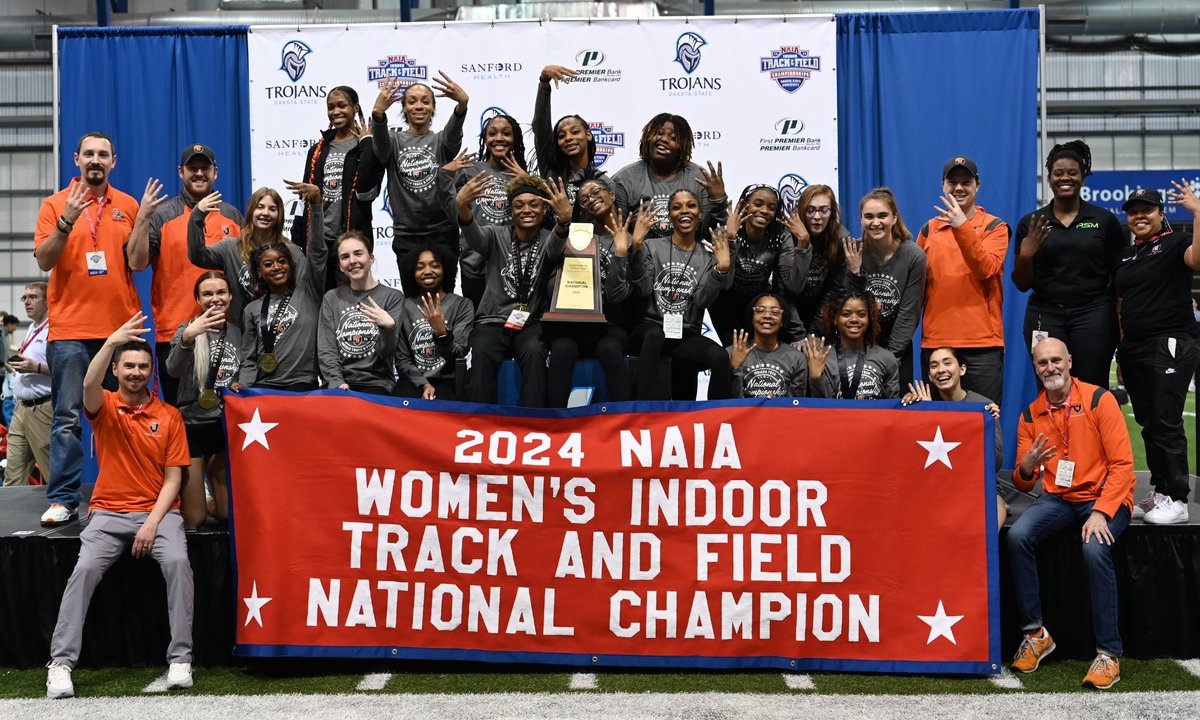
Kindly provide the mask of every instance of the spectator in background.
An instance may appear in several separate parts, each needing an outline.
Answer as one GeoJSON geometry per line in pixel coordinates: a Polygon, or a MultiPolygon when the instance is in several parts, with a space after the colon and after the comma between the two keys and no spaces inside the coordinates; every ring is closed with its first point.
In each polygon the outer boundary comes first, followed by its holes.
{"type": "Polygon", "coordinates": [[[935,207],[940,215],[926,223],[918,234],[917,244],[926,254],[926,270],[921,367],[928,370],[933,350],[943,347],[955,348],[954,355],[971,371],[962,376],[963,389],[980,394],[992,402],[1002,401],[1004,352],[1003,303],[1003,270],[1010,232],[1005,221],[989,214],[975,203],[980,184],[978,168],[970,158],[956,156],[944,164],[941,205],[935,207]]]}
{"type": "MultiPolygon", "coordinates": [[[[83,378],[91,359],[99,352],[109,334],[141,309],[124,249],[137,223],[146,223],[163,198],[157,196],[161,185],[150,178],[142,199],[147,211],[139,214],[139,205],[132,197],[110,186],[108,179],[117,159],[111,138],[99,132],[89,132],[80,139],[73,157],[81,178],[71,180],[67,188],[42,201],[36,226],[34,255],[41,270],[51,272],[48,289],[50,327],[47,354],[52,377],[51,472],[46,493],[49,507],[40,520],[44,526],[57,526],[75,519],[81,499],[80,486],[82,469],[81,416],[83,405],[83,378]]],[[[109,375],[108,384],[116,383],[109,375]]]]}
{"type": "Polygon", "coordinates": [[[1122,412],[1113,395],[1099,386],[1071,377],[1072,357],[1063,341],[1050,337],[1035,346],[1033,353],[1034,370],[1044,389],[1022,414],[1018,427],[1018,465],[1012,479],[1017,489],[1028,493],[1040,479],[1043,492],[1015,521],[1007,536],[1011,571],[1016,593],[1019,619],[1025,635],[1012,665],[1020,672],[1033,672],[1056,645],[1043,625],[1036,551],[1045,541],[1065,531],[1081,531],[1083,557],[1087,572],[1097,655],[1082,683],[1086,688],[1109,689],[1120,680],[1118,656],[1124,651],[1118,627],[1117,584],[1112,548],[1129,523],[1135,482],[1131,445],[1122,412]]]}
{"type": "MultiPolygon", "coordinates": [[[[15,344],[16,330],[19,320],[5,311],[0,311],[0,351],[5,359],[11,356],[16,348],[15,344]]],[[[0,390],[2,421],[6,427],[10,428],[15,408],[15,404],[10,375],[6,365],[0,367],[0,382],[3,386],[0,390]]]]}
{"type": "Polygon", "coordinates": [[[1112,284],[1113,272],[1128,241],[1116,217],[1105,209],[1082,201],[1081,192],[1085,178],[1091,174],[1090,147],[1078,140],[1052,147],[1045,164],[1054,199],[1048,205],[1022,218],[1018,225],[1012,279],[1018,290],[1033,290],[1028,300],[1024,323],[1024,336],[1033,348],[1039,338],[1058,337],[1074,350],[1076,377],[1095,385],[1108,387],[1111,361],[1117,343],[1112,284]]]}
{"type": "Polygon", "coordinates": [[[26,286],[22,298],[28,317],[33,321],[19,347],[5,356],[10,358],[5,366],[9,373],[6,382],[12,389],[16,406],[9,424],[7,462],[3,482],[5,486],[26,484],[32,467],[36,463],[44,479],[50,475],[50,433],[52,417],[50,401],[51,396],[50,371],[46,363],[46,340],[48,333],[48,310],[46,300],[47,283],[35,282],[26,286]]]}
{"type": "MultiPolygon", "coordinates": [[[[214,151],[198,143],[183,148],[178,169],[182,186],[180,194],[158,206],[142,232],[131,234],[128,249],[130,266],[134,272],[153,266],[151,301],[155,331],[155,346],[161,395],[166,402],[176,405],[180,380],[166,371],[166,361],[176,329],[195,315],[194,285],[204,270],[189,261],[187,250],[188,224],[194,207],[212,192],[218,172],[214,151]]],[[[214,211],[204,216],[204,240],[208,247],[225,238],[238,238],[241,232],[242,214],[228,202],[218,202],[214,211]]]]}

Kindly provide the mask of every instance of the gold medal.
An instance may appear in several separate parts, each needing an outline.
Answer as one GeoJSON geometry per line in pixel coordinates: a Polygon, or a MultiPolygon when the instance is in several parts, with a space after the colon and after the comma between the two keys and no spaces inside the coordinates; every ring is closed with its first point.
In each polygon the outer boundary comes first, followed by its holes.
{"type": "Polygon", "coordinates": [[[269,374],[274,372],[278,366],[278,361],[274,353],[265,353],[260,356],[258,363],[259,368],[265,373],[269,374]]]}
{"type": "Polygon", "coordinates": [[[202,409],[210,410],[218,407],[220,403],[220,394],[214,389],[204,389],[199,395],[197,403],[202,409]]]}

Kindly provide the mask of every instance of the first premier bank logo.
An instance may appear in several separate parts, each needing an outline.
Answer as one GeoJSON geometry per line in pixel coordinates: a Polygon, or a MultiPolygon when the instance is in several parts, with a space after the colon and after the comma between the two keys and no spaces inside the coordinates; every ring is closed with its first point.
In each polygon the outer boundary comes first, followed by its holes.
{"type": "Polygon", "coordinates": [[[306,69],[306,56],[312,52],[311,48],[299,40],[291,40],[284,45],[281,52],[281,70],[285,71],[292,82],[297,82],[303,75],[306,69]]]}

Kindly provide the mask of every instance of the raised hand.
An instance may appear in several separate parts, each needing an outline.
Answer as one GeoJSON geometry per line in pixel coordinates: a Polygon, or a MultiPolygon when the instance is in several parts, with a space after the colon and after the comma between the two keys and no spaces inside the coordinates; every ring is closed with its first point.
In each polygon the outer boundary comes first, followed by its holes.
{"type": "Polygon", "coordinates": [[[804,338],[801,342],[801,350],[805,353],[808,363],[809,378],[818,379],[824,373],[828,356],[831,351],[831,346],[826,345],[824,338],[811,335],[804,338]]]}
{"type": "Polygon", "coordinates": [[[793,237],[796,247],[803,249],[811,246],[811,237],[801,215],[798,211],[799,201],[791,207],[790,211],[785,209],[785,226],[793,237]]]}
{"type": "Polygon", "coordinates": [[[390,107],[399,100],[402,88],[401,78],[387,78],[380,84],[380,91],[373,105],[373,113],[385,114],[390,107]]]}
{"type": "Polygon", "coordinates": [[[653,212],[650,203],[640,203],[638,213],[635,221],[631,243],[631,253],[637,252],[644,244],[647,237],[654,224],[653,212]]]}
{"type": "Polygon", "coordinates": [[[378,305],[372,297],[368,296],[363,301],[359,303],[359,307],[373,323],[383,329],[389,330],[395,327],[396,323],[395,319],[388,312],[378,305]]]}
{"type": "Polygon", "coordinates": [[[1032,476],[1043,463],[1055,457],[1057,453],[1056,447],[1050,444],[1050,439],[1043,434],[1038,434],[1033,443],[1021,459],[1019,470],[1026,477],[1032,476]]]}
{"type": "Polygon", "coordinates": [[[445,97],[453,100],[457,103],[456,110],[460,111],[465,113],[468,105],[469,97],[463,88],[455,82],[443,71],[439,70],[439,77],[432,78],[432,83],[437,95],[441,97],[445,97]]]}
{"type": "Polygon", "coordinates": [[[484,192],[494,184],[495,178],[484,171],[482,171],[468,180],[459,190],[456,196],[456,202],[460,210],[467,207],[470,203],[484,195],[484,192]]]}
{"type": "Polygon", "coordinates": [[[285,178],[284,183],[287,189],[306,201],[321,201],[321,190],[315,184],[286,180],[285,178]]]}
{"type": "Polygon", "coordinates": [[[910,405],[922,401],[931,401],[931,396],[928,384],[921,380],[917,380],[913,383],[909,383],[909,392],[905,394],[902,400],[902,405],[910,405]]]}
{"type": "Polygon", "coordinates": [[[717,272],[724,273],[728,271],[731,265],[730,244],[725,231],[721,229],[715,228],[710,231],[711,235],[711,242],[704,242],[705,247],[713,254],[715,265],[717,272]]]}
{"type": "Polygon", "coordinates": [[[732,350],[730,356],[730,364],[733,369],[737,369],[741,367],[746,360],[753,345],[748,332],[742,329],[738,329],[734,331],[733,337],[732,350]]]}
{"type": "Polygon", "coordinates": [[[723,168],[720,161],[714,168],[712,162],[707,162],[707,171],[703,165],[698,166],[703,177],[695,181],[707,191],[710,198],[720,199],[727,197],[723,177],[723,168]]]}
{"type": "Polygon", "coordinates": [[[447,327],[440,303],[440,296],[436,294],[427,294],[421,297],[421,309],[422,314],[430,325],[430,327],[435,336],[445,336],[447,333],[447,327]]]}
{"type": "Polygon", "coordinates": [[[196,206],[201,212],[206,214],[218,210],[222,197],[221,193],[215,191],[197,202],[196,206]]]}
{"type": "Polygon", "coordinates": [[[559,65],[547,65],[542,70],[539,79],[548,81],[552,80],[556,88],[563,84],[569,83],[573,78],[578,77],[579,73],[572,69],[559,65]]]}
{"type": "Polygon", "coordinates": [[[182,337],[184,343],[193,343],[197,337],[208,332],[220,330],[225,324],[225,310],[214,305],[208,308],[200,315],[195,318],[185,327],[182,337]]]}
{"type": "Polygon", "coordinates": [[[145,315],[139,310],[131,319],[121,326],[116,329],[109,337],[106,343],[113,347],[117,347],[127,342],[141,340],[143,335],[151,332],[151,328],[143,327],[147,319],[145,315]]]}
{"type": "Polygon", "coordinates": [[[1178,183],[1171,180],[1172,189],[1167,190],[1167,194],[1170,204],[1180,206],[1192,214],[1200,214],[1200,198],[1197,197],[1190,185],[1186,180],[1178,183]]]}
{"type": "Polygon", "coordinates": [[[939,214],[940,218],[950,224],[952,228],[957,228],[966,222],[967,218],[957,201],[952,195],[944,195],[939,197],[944,206],[935,205],[934,208],[939,214]]]}
{"type": "Polygon", "coordinates": [[[80,216],[85,208],[94,203],[95,199],[87,193],[83,182],[76,182],[71,185],[67,196],[63,214],[67,221],[73,224],[80,216]]]}
{"type": "Polygon", "coordinates": [[[517,177],[529,174],[519,163],[513,154],[511,150],[498,160],[505,174],[511,177],[517,177]]]}
{"type": "Polygon", "coordinates": [[[851,274],[858,275],[862,269],[863,243],[862,239],[844,238],[842,242],[846,263],[847,269],[851,274]]]}
{"type": "Polygon", "coordinates": [[[630,250],[630,240],[627,226],[628,216],[615,207],[605,220],[605,228],[613,239],[613,254],[617,257],[626,257],[630,250]]]}
{"type": "Polygon", "coordinates": [[[467,168],[473,164],[475,157],[472,153],[464,151],[441,167],[448,172],[454,173],[467,168]]]}
{"type": "Polygon", "coordinates": [[[139,218],[144,214],[148,217],[152,216],[154,211],[168,197],[164,194],[160,195],[164,185],[155,178],[149,178],[141,201],[139,205],[139,218]]]}
{"type": "Polygon", "coordinates": [[[559,221],[565,220],[570,223],[572,215],[572,204],[567,194],[565,185],[560,177],[552,177],[547,180],[548,191],[551,208],[559,221]]]}
{"type": "Polygon", "coordinates": [[[1026,236],[1021,244],[1020,254],[1027,256],[1033,256],[1041,249],[1049,235],[1050,227],[1050,221],[1043,215],[1039,214],[1035,214],[1031,219],[1030,225],[1026,236]]]}

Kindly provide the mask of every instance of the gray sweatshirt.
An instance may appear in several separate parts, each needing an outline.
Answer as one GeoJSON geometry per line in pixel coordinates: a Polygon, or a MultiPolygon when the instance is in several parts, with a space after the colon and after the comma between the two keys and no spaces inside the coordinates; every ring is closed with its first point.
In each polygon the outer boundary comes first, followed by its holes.
{"type": "MultiPolygon", "coordinates": [[[[996,420],[994,424],[995,428],[995,471],[999,473],[1003,461],[1002,430],[1000,421],[996,420]]],[[[993,401],[973,391],[967,390],[966,395],[961,402],[981,403],[986,405],[992,403],[993,401]]]]}
{"type": "Polygon", "coordinates": [[[644,315],[646,319],[661,324],[667,313],[682,313],[685,331],[699,333],[702,328],[704,312],[715,300],[720,291],[731,286],[734,280],[735,270],[732,266],[723,276],[717,272],[713,257],[698,241],[692,250],[685,251],[675,246],[670,237],[648,238],[639,253],[634,256],[629,280],[639,294],[647,298],[644,315]]]}
{"type": "Polygon", "coordinates": [[[401,311],[400,322],[399,346],[396,353],[397,372],[420,389],[432,378],[448,378],[454,376],[454,362],[459,358],[465,358],[469,350],[468,339],[474,323],[475,311],[470,301],[456,294],[447,293],[440,302],[449,335],[443,339],[435,338],[429,323],[422,312],[421,302],[416,299],[406,298],[401,311]]]}
{"type": "MultiPolygon", "coordinates": [[[[325,281],[325,266],[328,254],[327,245],[319,239],[309,245],[307,261],[293,266],[296,279],[295,287],[282,314],[276,313],[287,294],[262,296],[250,302],[243,311],[243,330],[238,383],[260,387],[285,387],[297,383],[317,383],[316,346],[318,322],[325,281]],[[268,303],[267,323],[277,318],[275,347],[273,351],[278,363],[277,369],[269,374],[261,372],[258,366],[259,356],[265,352],[260,324],[261,309],[264,302],[268,303]]],[[[323,220],[322,214],[314,203],[313,226],[320,227],[323,220]]]]}
{"type": "MultiPolygon", "coordinates": [[[[438,169],[438,193],[448,217],[457,223],[458,209],[456,199],[457,192],[470,179],[483,172],[496,180],[486,191],[484,195],[471,203],[471,211],[476,224],[507,226],[511,220],[511,210],[506,189],[507,183],[512,179],[501,170],[494,168],[485,162],[476,162],[470,167],[453,174],[443,169],[438,169]]],[[[485,274],[485,262],[481,255],[468,247],[464,239],[460,239],[460,265],[465,276],[480,278],[485,274]]]]}
{"type": "Polygon", "coordinates": [[[538,164],[537,172],[548,181],[552,177],[556,177],[564,183],[568,200],[574,205],[579,188],[588,176],[594,178],[604,176],[605,172],[595,167],[586,167],[577,170],[573,169],[562,175],[549,167],[549,160],[557,143],[557,138],[554,134],[554,125],[551,119],[551,90],[548,85],[539,83],[533,118],[531,123],[535,139],[535,148],[538,164]]]}
{"type": "Polygon", "coordinates": [[[857,275],[847,273],[847,281],[852,288],[870,291],[880,304],[880,319],[881,329],[879,343],[895,355],[902,353],[912,340],[922,311],[925,286],[926,258],[924,251],[912,241],[903,241],[887,263],[880,264],[864,244],[861,272],[857,275]]]}
{"type": "Polygon", "coordinates": [[[863,367],[858,388],[852,397],[843,398],[842,387],[842,377],[848,383],[852,382],[858,358],[858,351],[844,351],[836,344],[827,357],[825,370],[822,376],[823,382],[810,382],[809,387],[809,397],[829,397],[841,399],[891,399],[900,397],[899,374],[899,365],[894,355],[882,347],[871,345],[864,348],[863,367]]]}
{"type": "Polygon", "coordinates": [[[365,386],[379,389],[390,393],[394,385],[393,372],[398,330],[404,299],[402,292],[377,283],[374,288],[359,292],[345,285],[326,292],[321,304],[317,341],[317,356],[321,374],[328,387],[335,388],[344,383],[354,386],[365,386]],[[375,324],[359,307],[369,296],[395,320],[397,325],[387,331],[375,324]]]}
{"type": "Polygon", "coordinates": [[[378,160],[387,170],[388,197],[395,233],[403,235],[426,234],[443,231],[453,226],[451,218],[447,217],[443,205],[438,202],[436,181],[439,168],[456,157],[462,145],[464,117],[453,112],[442,131],[417,134],[407,130],[391,132],[384,123],[372,123],[372,135],[378,160]]]}
{"type": "Polygon", "coordinates": [[[555,230],[542,229],[531,243],[519,242],[520,268],[512,247],[517,243],[515,230],[508,226],[483,225],[471,222],[461,226],[463,237],[470,248],[484,257],[486,285],[479,306],[476,321],[481,324],[504,324],[519,302],[527,302],[531,311],[531,320],[539,318],[548,306],[546,275],[551,267],[560,262],[566,238],[558,235],[555,230]]]}
{"type": "Polygon", "coordinates": [[[226,322],[225,338],[220,346],[217,341],[222,337],[219,331],[207,333],[209,350],[207,367],[202,368],[203,380],[198,376],[196,370],[195,343],[190,347],[184,347],[182,340],[187,323],[181,324],[174,335],[166,361],[166,369],[171,376],[179,379],[177,403],[186,424],[195,424],[220,421],[223,411],[223,403],[213,409],[205,409],[196,404],[203,381],[207,382],[208,368],[220,361],[214,380],[214,389],[219,390],[226,387],[237,378],[240,362],[238,353],[241,342],[241,330],[233,322],[226,322]]]}
{"type": "MultiPolygon", "coordinates": [[[[765,351],[753,346],[742,366],[733,370],[733,390],[735,398],[808,397],[808,361],[804,353],[785,343],[780,343],[774,351],[765,351]]],[[[812,382],[827,383],[824,373],[820,380],[812,382]]],[[[727,352],[732,356],[732,347],[727,347],[727,352]]]]}
{"type": "MultiPolygon", "coordinates": [[[[251,274],[248,263],[241,258],[240,238],[225,238],[210,246],[205,245],[205,214],[196,206],[190,215],[187,232],[188,255],[190,262],[198,267],[222,271],[233,287],[228,317],[236,323],[242,321],[242,311],[246,303],[254,298],[250,285],[251,274]]],[[[309,229],[309,248],[316,244],[324,246],[323,237],[323,215],[318,208],[309,229]]],[[[289,250],[293,267],[298,268],[305,266],[305,253],[298,247],[281,236],[280,241],[285,243],[289,250]]]]}
{"type": "Polygon", "coordinates": [[[649,197],[653,210],[653,223],[650,233],[652,237],[670,236],[672,230],[668,216],[669,197],[677,190],[685,189],[694,192],[699,198],[702,216],[700,228],[710,227],[713,222],[725,223],[728,213],[725,198],[711,199],[706,189],[696,181],[704,178],[698,165],[690,162],[669,179],[662,179],[655,176],[647,162],[638,160],[618,171],[611,179],[615,187],[616,207],[625,212],[636,210],[643,197],[649,197]]]}

